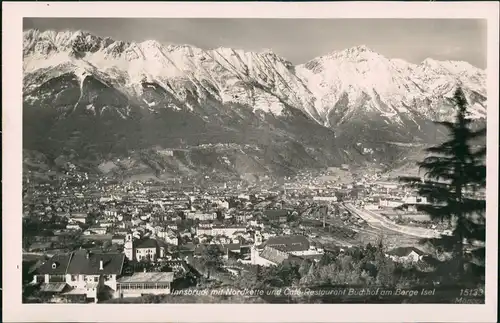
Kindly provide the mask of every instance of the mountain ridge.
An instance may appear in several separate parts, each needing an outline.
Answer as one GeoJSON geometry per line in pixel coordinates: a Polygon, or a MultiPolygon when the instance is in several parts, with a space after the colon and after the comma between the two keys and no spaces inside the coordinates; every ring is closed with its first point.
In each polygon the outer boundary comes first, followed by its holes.
{"type": "MultiPolygon", "coordinates": [[[[206,81],[214,85],[208,91],[212,90],[223,101],[235,100],[234,93],[227,93],[226,87],[239,80],[246,82],[250,79],[267,88],[277,86],[271,93],[294,107],[301,107],[312,119],[325,126],[330,126],[328,115],[342,93],[347,93],[350,101],[356,101],[365,93],[372,97],[381,93],[380,87],[371,89],[366,85],[352,97],[351,93],[335,84],[324,97],[321,83],[342,83],[337,80],[329,79],[317,70],[325,68],[325,64],[330,64],[327,69],[328,73],[337,72],[338,77],[343,79],[354,78],[350,85],[361,84],[367,72],[381,66],[380,60],[386,65],[376,71],[389,75],[383,81],[390,85],[396,84],[400,87],[407,87],[409,92],[393,91],[394,100],[423,100],[428,92],[436,96],[450,93],[451,89],[466,82],[467,87],[485,97],[485,71],[464,62],[426,59],[419,65],[404,62],[400,59],[390,60],[362,45],[324,55],[313,59],[303,64],[294,65],[282,57],[268,51],[258,53],[222,47],[206,50],[190,45],[169,45],[165,47],[156,41],[148,40],[140,43],[116,41],[109,38],[102,38],[82,31],[72,32],[39,32],[35,30],[24,31],[25,74],[31,72],[41,66],[52,67],[62,62],[67,62],[73,56],[95,67],[102,70],[118,69],[122,72],[121,76],[129,78],[130,88],[144,79],[172,79],[181,78],[189,80],[193,77],[200,81],[206,81]],[[223,69],[231,80],[226,84],[212,77],[223,69]],[[369,66],[367,56],[377,56],[376,67],[369,66]],[[455,68],[454,73],[458,70],[465,75],[458,75],[455,79],[450,76],[451,67],[455,68]],[[418,74],[415,80],[409,80],[407,74],[418,74]],[[431,81],[435,87],[422,88],[431,81]],[[44,62],[40,62],[35,54],[40,54],[44,62]],[[452,84],[448,90],[443,83],[452,84]],[[397,80],[393,79],[396,74],[402,76],[397,80]],[[202,64],[209,59],[213,64],[202,64]],[[257,64],[254,72],[248,70],[257,64]],[[429,78],[420,74],[433,74],[429,78]],[[356,69],[352,71],[351,65],[356,65],[356,69]],[[467,82],[469,78],[478,82],[467,82]],[[287,93],[282,92],[290,85],[287,93]],[[400,74],[407,70],[406,75],[400,74]],[[274,71],[268,65],[273,65],[274,71]]],[[[478,117],[484,116],[484,107],[479,104],[476,110],[478,117]]],[[[238,103],[253,104],[250,97],[246,101],[237,99],[238,103]]],[[[275,102],[274,112],[280,112],[280,105],[275,102]]],[[[381,78],[377,77],[372,83],[380,82],[381,78]]],[[[139,94],[140,90],[135,89],[135,95],[139,94]]],[[[423,111],[431,115],[433,111],[423,111]]],[[[396,110],[405,110],[400,106],[396,110]]],[[[427,110],[436,109],[430,106],[427,110]]]]}
{"type": "MultiPolygon", "coordinates": [[[[152,43],[172,49],[183,48],[194,48],[207,51],[228,49],[235,50],[244,50],[221,46],[212,48],[207,48],[203,49],[200,47],[185,43],[171,43],[167,42],[163,43],[154,39],[146,39],[140,42],[116,40],[110,37],[104,37],[85,30],[75,30],[67,29],[58,31],[50,29],[42,31],[36,28],[23,30],[23,38],[33,38],[33,35],[41,36],[46,39],[47,35],[53,35],[48,39],[53,39],[58,38],[57,35],[67,35],[67,37],[59,37],[59,39],[63,39],[70,40],[74,36],[83,36],[92,38],[100,41],[101,42],[112,44],[113,43],[129,45],[133,43],[137,44],[146,43],[152,43]]],[[[326,54],[320,55],[315,58],[318,58],[333,55],[333,54],[348,51],[367,51],[376,52],[366,45],[362,44],[339,50],[334,50],[326,54]]],[[[425,63],[426,61],[449,62],[465,63],[477,69],[485,72],[487,70],[476,66],[466,61],[456,60],[437,60],[431,57],[428,57],[419,63],[425,63]]],[[[287,62],[287,59],[274,53],[273,49],[266,49],[254,53],[259,53],[263,54],[267,53],[281,58],[287,62]]],[[[406,60],[399,58],[391,58],[391,60],[402,61],[409,64],[417,65],[419,64],[407,62],[406,60]]],[[[295,65],[301,65],[306,64],[309,60],[306,62],[300,63],[295,65]]],[[[26,42],[24,46],[26,48],[26,42]]]]}
{"type": "MultiPolygon", "coordinates": [[[[78,144],[97,143],[101,150],[104,142],[120,137],[123,153],[127,150],[174,145],[165,138],[172,138],[177,146],[186,141],[195,146],[203,143],[234,142],[239,144],[276,145],[283,148],[281,159],[293,151],[313,164],[343,163],[347,160],[378,162],[390,158],[393,147],[386,142],[432,143],[441,132],[432,121],[450,119],[453,115],[451,96],[457,86],[463,87],[471,107],[471,117],[483,120],[486,116],[486,72],[465,62],[426,59],[420,64],[412,64],[399,59],[389,59],[362,45],[330,53],[296,65],[268,50],[259,53],[222,47],[206,50],[190,45],[163,45],[157,41],[127,42],[97,36],[84,31],[64,32],[28,30],[23,33],[23,95],[28,149],[54,139],[66,143],[73,132],[84,133],[78,144]],[[40,126],[40,117],[48,123],[40,126]]],[[[54,146],[56,156],[61,148],[54,146]]],[[[72,149],[82,149],[73,143],[72,149]]]]}

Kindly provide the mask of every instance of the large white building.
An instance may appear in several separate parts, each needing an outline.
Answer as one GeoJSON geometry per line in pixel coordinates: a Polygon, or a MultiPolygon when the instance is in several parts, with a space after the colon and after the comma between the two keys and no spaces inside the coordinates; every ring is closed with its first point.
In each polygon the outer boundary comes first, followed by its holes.
{"type": "Polygon", "coordinates": [[[241,225],[229,226],[218,225],[214,225],[210,223],[200,223],[196,229],[196,234],[199,236],[203,235],[212,236],[219,236],[217,235],[231,237],[236,233],[239,232],[243,233],[246,232],[246,226],[241,225]]]}
{"type": "Polygon", "coordinates": [[[400,199],[394,199],[388,198],[386,199],[380,199],[379,201],[379,205],[380,207],[395,208],[402,206],[404,204],[402,200],[400,199]]]}
{"type": "Polygon", "coordinates": [[[145,272],[143,273],[135,273],[131,276],[124,276],[119,279],[117,283],[116,297],[122,298],[125,297],[139,297],[145,295],[152,294],[156,295],[163,294],[170,294],[171,290],[171,284],[174,279],[174,272],[145,272]]]}
{"type": "Polygon", "coordinates": [[[63,296],[74,296],[87,299],[91,299],[96,303],[99,292],[107,288],[113,293],[117,290],[117,278],[122,272],[124,261],[124,255],[112,253],[92,253],[85,250],[79,250],[68,254],[63,254],[55,255],[44,263],[35,271],[33,281],[36,284],[41,283],[40,291],[45,292],[57,293],[63,296]]]}
{"type": "Polygon", "coordinates": [[[386,257],[388,257],[394,261],[396,262],[405,263],[413,263],[417,262],[421,260],[425,254],[424,252],[416,248],[412,247],[399,247],[391,250],[386,253],[386,257]]]}
{"type": "Polygon", "coordinates": [[[155,261],[159,258],[165,257],[165,246],[158,240],[149,238],[135,239],[132,234],[127,234],[125,238],[124,249],[124,253],[127,259],[134,261],[155,261]]]}
{"type": "Polygon", "coordinates": [[[314,196],[313,199],[313,201],[318,201],[333,202],[337,202],[337,197],[335,196],[314,196]]]}
{"type": "Polygon", "coordinates": [[[324,252],[322,248],[317,248],[310,243],[308,239],[304,236],[299,235],[281,236],[270,237],[268,240],[261,244],[262,238],[259,233],[256,233],[254,241],[255,241],[254,245],[251,250],[251,261],[252,265],[270,266],[278,265],[294,257],[307,256],[321,256],[324,252]]]}

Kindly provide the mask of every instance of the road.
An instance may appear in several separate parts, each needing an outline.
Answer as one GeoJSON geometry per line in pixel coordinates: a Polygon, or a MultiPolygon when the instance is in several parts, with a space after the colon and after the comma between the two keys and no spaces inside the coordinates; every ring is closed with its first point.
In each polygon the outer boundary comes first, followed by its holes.
{"type": "Polygon", "coordinates": [[[382,229],[394,231],[399,233],[413,236],[421,238],[430,238],[439,237],[440,235],[439,231],[424,228],[414,227],[399,225],[387,219],[381,215],[371,211],[357,208],[351,204],[345,204],[346,209],[355,214],[364,220],[372,227],[376,229],[382,229]]]}

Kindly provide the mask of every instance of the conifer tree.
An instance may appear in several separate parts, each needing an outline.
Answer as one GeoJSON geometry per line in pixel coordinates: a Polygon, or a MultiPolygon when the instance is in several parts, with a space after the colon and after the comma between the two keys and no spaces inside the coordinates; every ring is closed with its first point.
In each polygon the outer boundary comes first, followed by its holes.
{"type": "Polygon", "coordinates": [[[418,189],[420,195],[427,198],[429,203],[425,205],[420,205],[419,209],[430,215],[432,219],[449,221],[453,228],[451,236],[434,239],[433,243],[439,243],[446,251],[450,251],[455,257],[457,265],[457,274],[462,275],[464,268],[464,244],[485,240],[485,200],[477,195],[478,191],[484,189],[486,184],[486,170],[485,161],[486,149],[485,144],[477,144],[486,136],[486,128],[474,130],[473,120],[469,119],[467,108],[468,104],[462,89],[458,88],[455,92],[452,100],[456,110],[455,120],[451,122],[447,121],[437,123],[445,127],[449,133],[448,140],[436,146],[427,149],[428,156],[418,164],[420,170],[424,172],[423,180],[416,178],[403,178],[403,181],[408,182],[418,189]]]}

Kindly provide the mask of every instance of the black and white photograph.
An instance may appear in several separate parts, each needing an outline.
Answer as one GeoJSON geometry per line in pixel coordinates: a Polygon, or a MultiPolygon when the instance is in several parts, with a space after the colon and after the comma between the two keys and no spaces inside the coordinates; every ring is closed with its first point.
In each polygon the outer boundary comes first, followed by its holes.
{"type": "Polygon", "coordinates": [[[22,102],[7,109],[22,110],[20,133],[22,205],[12,218],[22,219],[22,262],[18,284],[24,304],[103,304],[112,307],[116,304],[482,304],[486,303],[486,267],[496,267],[496,258],[487,258],[490,247],[496,255],[497,245],[486,245],[490,221],[497,226],[497,198],[490,203],[490,167],[487,159],[498,147],[498,119],[487,132],[492,109],[499,111],[489,92],[488,21],[484,18],[373,18],[91,17],[22,17],[22,102]],[[486,145],[494,139],[497,147],[486,145]]]}

